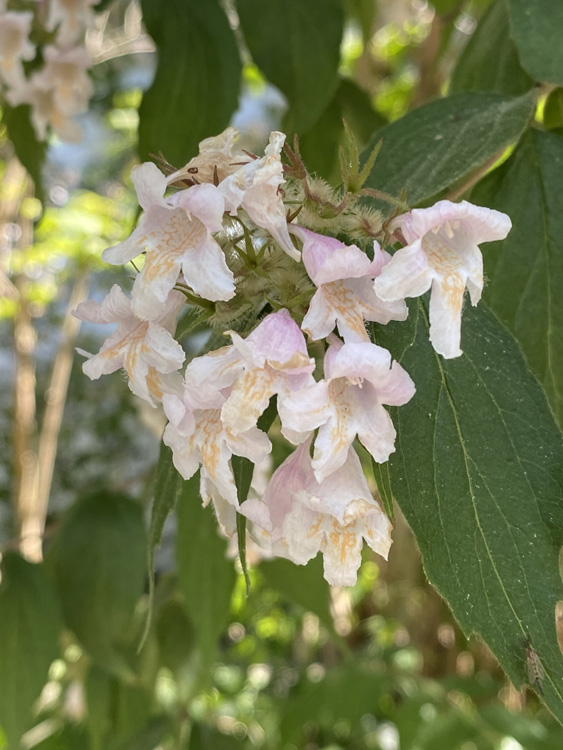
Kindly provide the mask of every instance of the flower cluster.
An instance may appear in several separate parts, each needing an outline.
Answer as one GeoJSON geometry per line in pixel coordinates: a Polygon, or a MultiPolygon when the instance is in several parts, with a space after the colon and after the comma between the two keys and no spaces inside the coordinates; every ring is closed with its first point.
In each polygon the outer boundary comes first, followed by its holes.
{"type": "MultiPolygon", "coordinates": [[[[168,421],[162,439],[171,448],[175,467],[186,480],[199,471],[203,503],[212,502],[224,532],[234,534],[236,512],[248,518],[253,539],[270,554],[282,555],[302,565],[322,551],[326,579],[335,586],[355,583],[363,541],[385,558],[391,545],[391,524],[372,494],[362,468],[357,443],[378,463],[386,462],[395,449],[396,431],[386,407],[405,405],[416,393],[410,374],[369,336],[366,322],[404,321],[409,313],[404,299],[430,291],[431,344],[444,357],[460,356],[460,325],[465,286],[476,305],[484,283],[478,243],[505,238],[511,223],[505,215],[464,202],[457,204],[446,201],[396,217],[381,237],[391,234],[405,245],[390,256],[373,235],[365,248],[310,229],[319,225],[319,216],[306,227],[295,198],[300,190],[285,178],[281,156],[285,135],[274,131],[262,157],[234,151],[235,129],[229,128],[220,136],[201,142],[199,154],[180,170],[167,175],[150,162],[135,168],[132,177],[143,214],[131,236],[102,255],[112,265],[136,260],[137,273],[129,299],[117,285],[101,304],[91,301],[80,305],[74,314],[86,321],[117,323],[117,329],[83,367],[91,379],[124,367],[132,391],[154,406],[160,403],[168,421]],[[272,451],[270,437],[260,426],[260,418],[275,398],[279,422],[273,427],[292,447],[288,457],[274,471],[264,491],[240,503],[231,460],[237,455],[259,465],[272,451]],[[185,302],[204,319],[226,331],[231,343],[192,359],[180,374],[186,356],[173,334],[185,302]]],[[[305,190],[310,215],[313,192],[308,181],[305,190]]],[[[346,219],[349,223],[355,207],[351,200],[346,219]]]]}
{"type": "Polygon", "coordinates": [[[31,121],[38,139],[46,140],[49,127],[62,139],[68,141],[78,141],[81,137],[81,130],[72,117],[86,111],[93,89],[87,70],[90,66],[90,59],[84,47],[84,32],[92,24],[94,0],[51,0],[46,4],[38,4],[36,13],[29,11],[8,11],[0,4],[0,83],[4,89],[4,95],[10,106],[31,105],[31,121]],[[34,36],[47,37],[53,40],[44,46],[38,46],[31,41],[32,31],[34,36]],[[31,63],[32,72],[27,76],[23,62],[31,63]]]}

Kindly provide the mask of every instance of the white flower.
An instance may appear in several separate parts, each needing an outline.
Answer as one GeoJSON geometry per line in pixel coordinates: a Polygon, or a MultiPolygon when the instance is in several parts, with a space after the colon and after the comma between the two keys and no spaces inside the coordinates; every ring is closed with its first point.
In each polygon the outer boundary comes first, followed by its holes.
{"type": "Polygon", "coordinates": [[[265,492],[262,500],[250,499],[241,505],[240,511],[265,532],[262,536],[255,534],[256,538],[277,554],[288,557],[297,564],[305,564],[320,551],[323,555],[325,579],[332,585],[346,586],[355,584],[364,538],[374,551],[386,558],[391,544],[391,524],[371,495],[357,454],[350,448],[341,467],[320,483],[316,479],[309,454],[311,437],[296,449],[275,471],[265,492]]]}
{"type": "Polygon", "coordinates": [[[391,301],[420,296],[432,287],[430,302],[430,339],[435,350],[447,359],[461,355],[460,342],[462,306],[465,288],[469,290],[471,302],[475,306],[480,299],[483,286],[483,264],[479,243],[504,239],[512,227],[510,218],[501,212],[473,205],[465,201],[458,203],[442,201],[427,209],[415,209],[395,221],[409,244],[396,252],[392,259],[374,282],[374,289],[381,299],[391,301]]]}
{"type": "Polygon", "coordinates": [[[292,225],[289,230],[303,241],[302,257],[307,273],[318,288],[311,301],[301,327],[314,340],[324,339],[337,326],[340,334],[346,342],[370,341],[363,321],[374,321],[385,324],[392,320],[405,320],[409,312],[403,300],[391,303],[380,300],[373,289],[373,281],[391,257],[374,241],[374,258],[372,262],[356,245],[348,246],[336,239],[315,233],[302,227],[292,225]]]}
{"type": "Polygon", "coordinates": [[[54,101],[60,112],[66,115],[75,115],[86,111],[89,100],[93,93],[93,86],[89,77],[86,72],[90,66],[90,59],[85,49],[81,47],[66,50],[62,50],[52,45],[47,45],[43,51],[45,65],[34,77],[35,85],[45,91],[52,91],[54,101]]]}
{"type": "Polygon", "coordinates": [[[85,30],[93,24],[94,14],[91,7],[96,4],[99,0],[49,0],[48,7],[48,15],[46,25],[47,30],[52,31],[57,27],[56,39],[58,44],[62,46],[69,46],[77,42],[85,30]]]}
{"type": "Polygon", "coordinates": [[[214,301],[231,299],[235,294],[233,275],[226,263],[222,250],[211,234],[221,230],[224,210],[224,199],[218,188],[210,184],[200,184],[178,192],[167,198],[163,197],[169,180],[151,163],[145,163],[133,170],[132,177],[140,204],[144,211],[137,227],[128,239],[116,246],[105,250],[102,257],[107,263],[120,264],[130,261],[146,249],[145,263],[133,286],[132,304],[135,314],[146,320],[156,319],[161,313],[169,293],[182,272],[186,283],[201,297],[214,301]]]}
{"type": "Polygon", "coordinates": [[[242,163],[248,162],[252,159],[244,151],[232,153],[234,142],[239,133],[234,127],[229,127],[219,135],[205,139],[199,143],[199,154],[193,158],[182,168],[170,176],[169,183],[187,180],[197,183],[205,182],[219,184],[229,175],[238,170],[242,163]]]}
{"type": "Polygon", "coordinates": [[[315,444],[312,464],[317,481],[321,482],[345,463],[350,447],[356,436],[377,462],[385,462],[394,451],[396,433],[391,419],[383,405],[401,405],[407,403],[414,394],[415,388],[411,378],[397,362],[391,362],[391,355],[387,350],[368,342],[343,344],[334,337],[325,357],[325,380],[287,395],[278,405],[284,435],[294,442],[294,433],[308,434],[312,429],[319,428],[315,444]]]}
{"type": "Polygon", "coordinates": [[[25,80],[22,63],[23,60],[32,60],[35,56],[35,45],[29,41],[29,36],[34,13],[9,11],[0,14],[0,77],[6,84],[19,88],[25,80]]]}
{"type": "Polygon", "coordinates": [[[67,142],[79,142],[82,138],[82,132],[80,126],[67,114],[60,109],[55,89],[45,87],[44,83],[41,79],[41,72],[37,71],[31,75],[29,80],[24,82],[19,88],[14,87],[6,92],[6,98],[13,107],[22,104],[29,104],[31,108],[31,121],[38,140],[46,141],[48,128],[51,127],[57,136],[67,142]]]}
{"type": "MultiPolygon", "coordinates": [[[[164,431],[163,442],[172,449],[174,465],[184,479],[190,479],[201,465],[201,483],[211,482],[221,497],[232,505],[238,506],[238,496],[231,463],[232,454],[246,457],[254,463],[260,462],[271,450],[271,444],[266,434],[254,427],[242,434],[235,435],[221,422],[221,409],[195,409],[190,414],[190,407],[185,407],[185,412],[182,417],[181,400],[170,394],[162,400],[165,412],[171,420],[164,431]]],[[[209,494],[209,486],[205,484],[207,496],[209,494]]]]}
{"type": "Polygon", "coordinates": [[[281,401],[286,395],[313,382],[312,373],[315,365],[314,360],[308,357],[305,339],[297,324],[293,320],[286,309],[265,317],[246,339],[242,339],[236,332],[230,332],[234,344],[193,360],[186,369],[186,381],[194,392],[212,385],[218,391],[233,386],[222,408],[222,421],[237,436],[256,424],[257,420],[266,408],[272,395],[277,394],[281,401]]]}
{"type": "Polygon", "coordinates": [[[269,143],[262,158],[253,160],[241,166],[220,183],[219,188],[224,196],[226,210],[235,215],[238,208],[242,207],[257,226],[266,229],[288,255],[299,262],[301,255],[293,244],[288,232],[286,213],[279,187],[284,183],[283,170],[280,155],[285,139],[285,134],[275,131],[270,134],[269,143]]]}
{"type": "Polygon", "coordinates": [[[118,323],[118,328],[104,343],[99,352],[94,355],[78,350],[89,358],[83,365],[83,372],[93,380],[122,368],[126,370],[131,391],[152,405],[160,400],[168,386],[164,377],[176,372],[186,358],[183,350],[170,333],[175,329],[178,313],[184,302],[182,295],[175,292],[170,295],[163,314],[158,321],[150,322],[141,320],[132,313],[130,301],[118,285],[114,285],[101,304],[92,300],[80,304],[73,313],[79,319],[95,323],[118,323]]]}

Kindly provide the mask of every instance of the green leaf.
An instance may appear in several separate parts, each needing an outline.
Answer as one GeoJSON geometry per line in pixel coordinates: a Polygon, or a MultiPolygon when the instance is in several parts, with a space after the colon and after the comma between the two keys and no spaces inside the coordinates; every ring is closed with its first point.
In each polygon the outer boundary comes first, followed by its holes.
{"type": "Polygon", "coordinates": [[[490,243],[483,249],[485,273],[489,281],[485,288],[485,298],[497,314],[516,336],[533,371],[544,386],[559,423],[563,428],[563,307],[559,301],[563,284],[563,215],[560,196],[563,190],[563,138],[557,134],[531,129],[509,160],[485,179],[472,193],[472,201],[481,205],[491,206],[508,214],[513,222],[513,227],[505,242],[490,243]]]}
{"type": "Polygon", "coordinates": [[[183,484],[183,491],[177,508],[178,528],[176,547],[179,587],[184,597],[184,605],[194,630],[196,646],[204,662],[213,658],[219,636],[227,624],[231,598],[236,576],[233,561],[226,558],[226,541],[219,536],[217,521],[211,507],[203,508],[198,490],[199,472],[195,477],[183,484]]]}
{"type": "Polygon", "coordinates": [[[38,140],[30,120],[30,105],[23,105],[12,109],[5,101],[2,105],[2,119],[7,129],[9,139],[11,140],[18,158],[33,180],[35,185],[35,194],[38,199],[43,200],[43,192],[41,174],[46,155],[47,143],[38,140]]]}
{"type": "Polygon", "coordinates": [[[160,609],[156,623],[156,630],[162,664],[176,674],[181,673],[190,660],[194,649],[194,634],[192,625],[181,602],[170,598],[160,609]]]}
{"type": "Polygon", "coordinates": [[[551,130],[563,128],[563,88],[557,88],[550,93],[545,103],[543,118],[544,127],[551,130]]]}
{"type": "Polygon", "coordinates": [[[496,0],[485,12],[472,36],[467,43],[452,74],[451,92],[470,91],[487,91],[517,96],[526,92],[532,87],[533,81],[521,67],[515,45],[509,35],[507,7],[504,0],[496,0]]]}
{"type": "Polygon", "coordinates": [[[470,92],[458,94],[424,105],[377,132],[364,153],[365,160],[378,139],[383,139],[382,147],[366,185],[399,197],[403,188],[407,190],[407,203],[414,205],[429,199],[501,154],[510,145],[517,141],[526,127],[534,107],[534,95],[530,94],[515,98],[489,93],[470,92]]]}
{"type": "Polygon", "coordinates": [[[262,561],[260,565],[260,571],[264,577],[268,586],[279,592],[290,601],[295,602],[308,611],[314,613],[330,632],[334,634],[333,620],[330,611],[330,587],[323,577],[323,566],[322,559],[320,554],[306,565],[296,565],[291,561],[281,558],[262,561]]]}
{"type": "Polygon", "coordinates": [[[162,152],[167,160],[178,167],[183,166],[197,151],[198,143],[203,139],[221,132],[228,124],[238,104],[241,75],[241,63],[235,38],[218,0],[169,0],[164,4],[159,0],[142,0],[143,20],[157,47],[158,64],[153,84],[143,97],[139,113],[139,152],[142,160],[147,159],[150,153],[162,152]]]}
{"type": "Polygon", "coordinates": [[[33,746],[33,750],[96,750],[90,744],[86,728],[82,725],[77,725],[69,722],[44,740],[33,746]]]}
{"type": "Polygon", "coordinates": [[[352,662],[327,670],[325,678],[318,682],[312,682],[305,678],[298,684],[284,703],[280,730],[283,743],[290,743],[305,747],[300,742],[305,727],[320,727],[331,732],[339,720],[346,720],[351,726],[359,726],[362,715],[376,713],[382,694],[390,689],[389,678],[385,673],[375,672],[367,661],[363,663],[352,662]]]}
{"type": "Polygon", "coordinates": [[[377,464],[372,457],[372,465],[377,485],[378,491],[382,500],[385,512],[392,522],[394,521],[394,511],[392,490],[388,463],[377,464]]]}
{"type": "Polygon", "coordinates": [[[182,478],[173,465],[172,452],[162,441],[161,444],[155,482],[154,497],[151,514],[151,520],[149,530],[147,551],[149,586],[149,599],[147,611],[147,618],[141,642],[141,647],[145,642],[149,632],[152,621],[155,588],[154,581],[154,568],[156,551],[160,544],[165,523],[168,516],[174,508],[182,488],[182,478]]]}
{"type": "Polygon", "coordinates": [[[146,538],[140,506],[124,496],[106,493],[98,493],[80,500],[72,507],[55,540],[48,559],[62,603],[63,613],[67,624],[95,660],[102,666],[114,671],[127,671],[126,667],[114,649],[123,638],[125,629],[130,626],[136,603],[143,591],[145,575],[146,538]]]}
{"type": "Polygon", "coordinates": [[[477,633],[486,641],[516,687],[528,681],[526,650],[522,639],[529,638],[546,673],[543,685],[545,703],[561,721],[563,717],[563,658],[556,639],[555,605],[563,596],[563,584],[559,575],[558,556],[563,540],[563,442],[541,389],[527,367],[516,341],[484,305],[464,310],[462,333],[463,357],[446,361],[434,352],[429,342],[426,308],[420,301],[412,305],[408,322],[378,328],[378,343],[389,348],[414,379],[418,391],[409,404],[392,410],[397,431],[397,450],[389,460],[393,493],[416,537],[429,580],[445,598],[466,634],[477,633]]]}
{"type": "Polygon", "coordinates": [[[563,86],[563,46],[561,42],[563,30],[563,3],[559,0],[507,0],[511,32],[517,46],[523,68],[537,81],[563,86]]]}
{"type": "Polygon", "coordinates": [[[338,184],[340,180],[340,171],[338,161],[338,150],[343,141],[345,120],[354,132],[361,148],[365,146],[374,131],[385,124],[383,116],[376,112],[371,105],[369,95],[348,79],[341,79],[333,98],[314,126],[300,137],[300,150],[307,168],[311,172],[316,172],[333,184],[338,184]]]}
{"type": "Polygon", "coordinates": [[[172,732],[173,726],[170,717],[163,715],[161,716],[155,716],[149,719],[148,722],[135,733],[132,738],[119,745],[117,750],[154,750],[157,746],[160,747],[164,736],[172,732]]]}
{"type": "Polygon", "coordinates": [[[62,624],[56,596],[42,566],[29,563],[14,553],[6,553],[2,560],[2,581],[0,585],[0,724],[7,738],[9,747],[19,747],[19,738],[31,723],[31,708],[47,681],[49,665],[59,654],[58,640],[62,624]]]}
{"type": "Polygon", "coordinates": [[[240,740],[229,734],[225,734],[207,725],[198,722],[193,724],[189,741],[188,750],[235,750],[244,748],[246,745],[240,740]]]}
{"type": "Polygon", "coordinates": [[[288,99],[290,107],[287,132],[304,132],[314,124],[330,101],[338,84],[337,72],[340,59],[340,47],[343,30],[342,0],[270,0],[266,3],[261,0],[237,0],[237,9],[245,39],[254,61],[271,83],[277,86],[288,99]]]}

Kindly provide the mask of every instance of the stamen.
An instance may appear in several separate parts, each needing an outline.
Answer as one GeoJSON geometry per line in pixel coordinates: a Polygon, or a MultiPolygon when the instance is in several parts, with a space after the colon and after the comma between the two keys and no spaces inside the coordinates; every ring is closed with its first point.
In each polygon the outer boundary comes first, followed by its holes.
{"type": "Polygon", "coordinates": [[[454,237],[454,233],[450,224],[449,220],[447,220],[444,224],[444,225],[448,238],[452,239],[454,237]]]}
{"type": "Polygon", "coordinates": [[[364,378],[360,376],[348,376],[347,379],[350,385],[358,386],[360,388],[364,387],[363,386],[364,378]]]}

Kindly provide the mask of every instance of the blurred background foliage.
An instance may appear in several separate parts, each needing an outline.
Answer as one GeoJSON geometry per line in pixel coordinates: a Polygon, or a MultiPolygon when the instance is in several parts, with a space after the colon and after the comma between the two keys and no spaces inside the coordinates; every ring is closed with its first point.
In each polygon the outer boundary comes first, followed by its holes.
{"type": "MultiPolygon", "coordinates": [[[[107,332],[89,324],[80,328],[69,312],[88,296],[102,299],[115,281],[127,283],[127,271],[102,265],[101,250],[126,238],[136,218],[136,202],[128,176],[134,163],[160,152],[178,168],[197,152],[197,142],[232,123],[242,131],[242,146],[258,152],[272,128],[298,135],[308,169],[337,184],[344,118],[363,148],[377,130],[446,93],[483,92],[519,96],[539,80],[551,84],[540,98],[537,122],[556,133],[563,127],[561,81],[521,66],[503,0],[267,0],[168,0],[99,2],[94,27],[86,35],[95,92],[88,112],[80,117],[84,142],[70,146],[52,136],[45,149],[25,127],[26,112],[6,109],[0,129],[1,210],[0,217],[0,382],[0,548],[2,556],[0,595],[0,748],[55,750],[185,750],[245,748],[324,750],[549,750],[563,746],[563,730],[531,693],[516,692],[484,644],[465,639],[445,604],[426,581],[413,537],[398,511],[389,563],[366,554],[356,587],[332,591],[322,578],[319,558],[302,568],[283,560],[258,560],[250,547],[252,588],[248,598],[233,546],[218,536],[212,511],[200,508],[194,483],[186,483],[175,517],[168,518],[157,558],[153,623],[142,650],[138,650],[147,616],[146,532],[163,423],[159,414],[134,398],[119,375],[92,382],[84,377],[74,346],[96,352],[107,332]],[[34,186],[17,156],[33,176],[43,175],[34,186]]],[[[183,341],[188,351],[197,352],[203,338],[196,332],[183,341]]]]}

